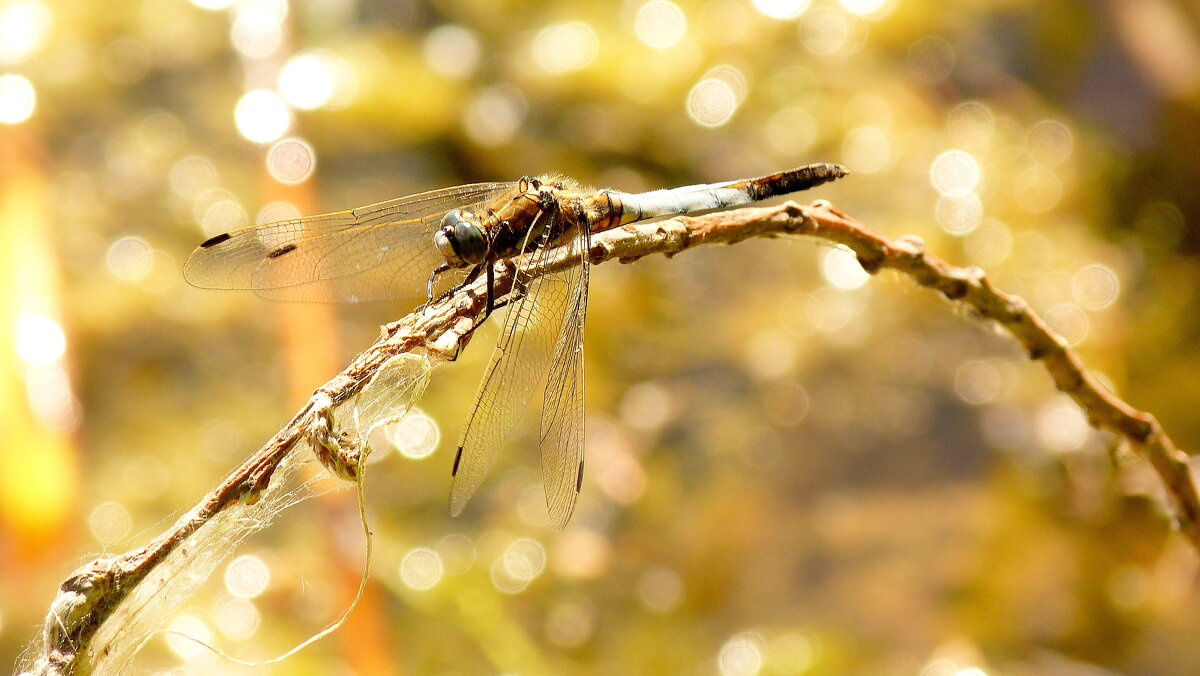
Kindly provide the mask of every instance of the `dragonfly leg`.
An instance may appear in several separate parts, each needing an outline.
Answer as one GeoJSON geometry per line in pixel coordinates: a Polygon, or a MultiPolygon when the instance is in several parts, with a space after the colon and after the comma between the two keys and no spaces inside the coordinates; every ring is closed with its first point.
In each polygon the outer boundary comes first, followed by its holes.
{"type": "Polygon", "coordinates": [[[477,279],[483,268],[487,264],[486,262],[475,266],[469,271],[461,286],[459,287],[468,285],[477,279]]]}
{"type": "Polygon", "coordinates": [[[433,301],[433,288],[437,277],[451,269],[450,265],[446,263],[442,263],[436,267],[430,275],[427,282],[427,301],[418,309],[422,309],[433,301]]]}
{"type": "Polygon", "coordinates": [[[494,274],[494,266],[489,263],[484,263],[487,265],[486,276],[487,285],[486,296],[486,308],[483,320],[484,322],[491,315],[495,308],[495,304],[494,283],[495,279],[494,274]]]}

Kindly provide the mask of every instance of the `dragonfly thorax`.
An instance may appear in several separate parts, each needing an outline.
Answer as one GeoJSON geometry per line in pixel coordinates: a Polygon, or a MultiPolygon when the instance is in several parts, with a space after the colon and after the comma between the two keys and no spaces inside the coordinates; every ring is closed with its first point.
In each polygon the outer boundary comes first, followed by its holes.
{"type": "Polygon", "coordinates": [[[434,235],[434,242],[437,249],[451,267],[460,268],[483,263],[487,258],[489,250],[489,239],[477,214],[470,210],[453,209],[443,217],[440,228],[434,235]]]}

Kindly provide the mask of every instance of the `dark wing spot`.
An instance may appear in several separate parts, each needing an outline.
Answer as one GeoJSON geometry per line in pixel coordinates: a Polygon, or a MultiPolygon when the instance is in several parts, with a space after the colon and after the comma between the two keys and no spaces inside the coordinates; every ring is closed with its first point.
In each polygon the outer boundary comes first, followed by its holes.
{"type": "Polygon", "coordinates": [[[457,450],[455,459],[453,464],[452,473],[452,477],[456,476],[459,465],[461,459],[463,448],[459,447],[457,450]]]}
{"type": "Polygon", "coordinates": [[[576,492],[579,493],[580,492],[583,478],[583,472],[584,464],[582,459],[579,464],[578,469],[576,485],[576,492]]]}
{"type": "Polygon", "coordinates": [[[228,240],[231,239],[230,233],[222,233],[207,240],[200,244],[200,248],[209,248],[228,240]]]}
{"type": "Polygon", "coordinates": [[[268,258],[273,259],[278,258],[295,250],[299,247],[294,243],[290,243],[272,251],[268,254],[268,258]]]}

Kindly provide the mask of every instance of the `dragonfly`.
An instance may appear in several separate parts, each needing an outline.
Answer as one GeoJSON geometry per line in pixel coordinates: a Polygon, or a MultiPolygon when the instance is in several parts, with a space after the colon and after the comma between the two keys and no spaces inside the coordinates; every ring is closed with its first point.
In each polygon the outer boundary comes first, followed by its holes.
{"type": "Polygon", "coordinates": [[[551,525],[559,531],[569,522],[582,486],[584,459],[584,331],[590,266],[587,258],[592,235],[638,221],[731,208],[811,188],[842,177],[848,172],[838,164],[819,163],[755,178],[634,193],[584,188],[570,179],[554,176],[526,177],[514,182],[477,183],[425,192],[349,210],[252,226],[217,235],[200,244],[184,264],[186,281],[201,288],[250,290],[272,300],[322,302],[407,301],[414,305],[433,301],[435,287],[449,274],[455,282],[446,294],[486,274],[487,292],[484,320],[497,308],[507,304],[505,318],[456,452],[451,473],[450,512],[457,517],[496,461],[497,453],[537,392],[543,394],[539,443],[544,487],[551,525]],[[533,273],[553,252],[571,245],[579,263],[541,276],[533,273]],[[516,264],[512,289],[501,299],[494,298],[493,286],[496,264],[516,264]]]}

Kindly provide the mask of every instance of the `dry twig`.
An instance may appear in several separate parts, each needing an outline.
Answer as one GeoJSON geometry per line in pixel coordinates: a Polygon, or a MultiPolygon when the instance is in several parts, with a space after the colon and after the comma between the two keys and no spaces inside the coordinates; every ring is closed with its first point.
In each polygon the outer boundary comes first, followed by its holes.
{"type": "MultiPolygon", "coordinates": [[[[658,222],[633,224],[595,235],[589,257],[593,265],[614,259],[626,263],[654,253],[670,256],[701,244],[734,243],[753,237],[807,234],[851,248],[867,272],[891,268],[999,323],[1023,345],[1032,358],[1043,363],[1057,386],[1083,408],[1092,426],[1124,436],[1149,459],[1171,498],[1179,531],[1200,551],[1200,501],[1185,454],[1175,446],[1152,415],[1136,410],[1107,389],[1088,372],[1077,355],[1020,298],[998,291],[979,268],[955,266],[926,252],[917,238],[890,239],[860,224],[823,200],[805,206],[790,202],[777,207],[740,209],[696,217],[679,217],[658,222]]],[[[97,559],[78,569],[62,585],[45,621],[43,638],[31,667],[36,674],[89,674],[107,650],[92,644],[99,628],[154,570],[184,546],[190,537],[231,506],[252,503],[271,483],[283,461],[295,451],[299,441],[311,442],[326,465],[345,478],[354,479],[357,459],[352,447],[338,443],[331,419],[334,408],[354,396],[395,355],[418,352],[445,357],[468,340],[485,303],[485,278],[384,328],[380,339],[314,394],[307,404],[272,438],[169,529],[149,544],[124,554],[97,559]]],[[[535,274],[544,274],[573,264],[578,259],[566,251],[545,263],[535,274]]],[[[496,293],[499,298],[511,289],[513,269],[507,268],[496,275],[496,293]]]]}

